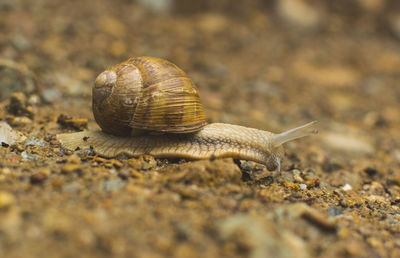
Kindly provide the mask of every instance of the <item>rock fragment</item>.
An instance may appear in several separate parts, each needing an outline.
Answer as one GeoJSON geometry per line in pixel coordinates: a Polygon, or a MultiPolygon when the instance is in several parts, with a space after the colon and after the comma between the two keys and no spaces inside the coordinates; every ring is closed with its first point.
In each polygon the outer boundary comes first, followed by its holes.
{"type": "Polygon", "coordinates": [[[9,207],[14,204],[15,200],[15,196],[10,193],[6,191],[0,191],[0,209],[8,208],[9,207]]]}
{"type": "Polygon", "coordinates": [[[4,148],[4,145],[11,145],[24,140],[26,138],[22,134],[18,132],[13,130],[6,122],[0,122],[0,142],[4,148]]]}
{"type": "Polygon", "coordinates": [[[72,118],[72,117],[67,115],[61,114],[57,119],[57,123],[66,128],[70,128],[78,130],[82,130],[87,129],[88,123],[88,122],[87,118],[72,118]]]}

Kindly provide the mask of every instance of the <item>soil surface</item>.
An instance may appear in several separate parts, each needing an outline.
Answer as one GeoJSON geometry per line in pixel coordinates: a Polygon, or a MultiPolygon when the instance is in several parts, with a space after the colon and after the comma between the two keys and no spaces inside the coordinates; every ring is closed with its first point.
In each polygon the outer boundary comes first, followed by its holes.
{"type": "Polygon", "coordinates": [[[346,0],[328,1],[300,0],[252,1],[120,0],[116,1],[2,0],[0,7],[0,257],[326,257],[400,257],[400,3],[395,0],[346,0]],[[95,77],[103,70],[130,57],[147,55],[165,58],[178,65],[193,79],[200,91],[208,122],[225,122],[278,132],[315,120],[319,120],[319,134],[285,144],[285,156],[281,171],[269,171],[263,166],[253,162],[224,159],[193,161],[174,159],[157,159],[147,155],[131,158],[105,159],[87,152],[65,150],[56,139],[56,134],[84,130],[98,130],[91,111],[91,90],[95,77]]]}

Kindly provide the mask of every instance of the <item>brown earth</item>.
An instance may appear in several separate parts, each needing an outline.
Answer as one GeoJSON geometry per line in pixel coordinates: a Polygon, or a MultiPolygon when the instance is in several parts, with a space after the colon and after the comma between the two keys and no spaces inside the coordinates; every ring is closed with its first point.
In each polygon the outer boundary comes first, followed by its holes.
{"type": "Polygon", "coordinates": [[[322,257],[400,257],[400,78],[400,4],[394,0],[358,0],[318,1],[311,0],[241,1],[128,0],[110,1],[49,1],[7,0],[0,3],[0,127],[5,128],[7,122],[13,129],[0,130],[2,145],[0,149],[0,257],[322,257]],[[261,165],[246,161],[236,162],[231,159],[196,161],[155,159],[149,156],[127,159],[109,160],[63,149],[54,137],[59,133],[97,128],[91,113],[91,87],[97,73],[130,57],[144,55],[166,58],[186,71],[199,87],[209,122],[226,122],[278,132],[315,120],[320,120],[320,134],[286,144],[286,155],[281,172],[270,172],[261,165]]]}

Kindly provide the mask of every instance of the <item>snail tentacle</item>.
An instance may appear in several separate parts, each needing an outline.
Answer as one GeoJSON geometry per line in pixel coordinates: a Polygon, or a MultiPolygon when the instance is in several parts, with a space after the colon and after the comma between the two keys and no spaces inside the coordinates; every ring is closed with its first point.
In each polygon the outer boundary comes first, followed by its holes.
{"type": "Polygon", "coordinates": [[[282,145],[283,143],[314,134],[318,133],[318,131],[316,127],[318,122],[317,121],[313,121],[311,122],[306,124],[289,130],[275,135],[274,137],[273,144],[276,147],[282,145]]]}

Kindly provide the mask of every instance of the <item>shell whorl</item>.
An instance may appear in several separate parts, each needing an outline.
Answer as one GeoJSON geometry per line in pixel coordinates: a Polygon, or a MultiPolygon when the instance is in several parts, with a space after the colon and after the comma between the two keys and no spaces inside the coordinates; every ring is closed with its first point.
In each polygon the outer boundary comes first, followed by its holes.
{"type": "Polygon", "coordinates": [[[172,63],[162,59],[149,57],[132,58],[105,71],[98,76],[93,87],[93,111],[95,119],[104,132],[115,135],[124,136],[132,134],[132,129],[174,133],[188,133],[198,131],[206,124],[203,110],[198,90],[191,80],[182,70],[172,63]]]}

